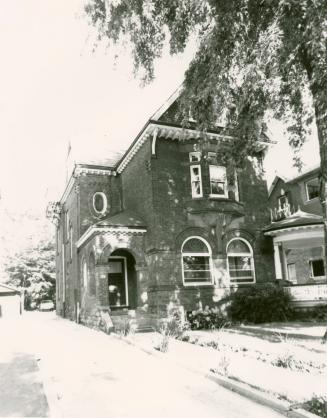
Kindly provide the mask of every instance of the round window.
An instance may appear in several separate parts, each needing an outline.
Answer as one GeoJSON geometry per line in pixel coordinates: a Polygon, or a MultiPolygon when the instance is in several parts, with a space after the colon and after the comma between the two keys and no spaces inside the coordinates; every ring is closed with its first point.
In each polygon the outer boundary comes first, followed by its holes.
{"type": "Polygon", "coordinates": [[[98,192],[94,194],[93,199],[93,207],[96,213],[102,214],[106,212],[107,208],[107,200],[106,195],[102,192],[98,192]]]}

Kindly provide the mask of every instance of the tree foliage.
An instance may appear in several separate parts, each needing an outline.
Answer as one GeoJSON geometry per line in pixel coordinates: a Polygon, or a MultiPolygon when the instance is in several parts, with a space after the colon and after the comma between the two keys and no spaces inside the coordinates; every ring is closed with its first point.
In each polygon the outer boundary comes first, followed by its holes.
{"type": "Polygon", "coordinates": [[[50,299],[55,301],[55,268],[54,245],[50,242],[44,241],[31,248],[23,249],[18,253],[12,256],[6,260],[5,270],[8,276],[7,283],[21,289],[25,289],[25,308],[28,309],[38,306],[41,300],[50,299]]]}
{"type": "Polygon", "coordinates": [[[131,0],[88,0],[86,11],[92,22],[98,29],[99,37],[114,43],[125,41],[131,45],[136,73],[144,69],[144,79],[149,82],[154,76],[154,61],[161,56],[167,38],[172,54],[182,52],[190,38],[195,36],[198,42],[197,52],[186,73],[180,109],[186,121],[190,109],[200,128],[207,129],[215,123],[219,114],[226,110],[227,127],[235,133],[235,141],[231,151],[235,159],[253,152],[265,129],[268,114],[287,122],[290,144],[298,150],[303,143],[314,117],[317,125],[323,174],[323,179],[327,179],[327,0],[131,0]]]}

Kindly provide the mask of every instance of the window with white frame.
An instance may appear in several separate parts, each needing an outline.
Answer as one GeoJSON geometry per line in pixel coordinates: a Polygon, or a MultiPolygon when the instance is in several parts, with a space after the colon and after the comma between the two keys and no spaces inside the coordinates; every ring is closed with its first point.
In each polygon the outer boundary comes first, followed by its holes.
{"type": "Polygon", "coordinates": [[[214,165],[210,165],[209,167],[210,183],[210,196],[217,197],[227,198],[228,196],[227,184],[226,167],[214,165]]]}
{"type": "Polygon", "coordinates": [[[325,276],[325,272],[324,263],[323,259],[317,259],[315,260],[311,260],[309,261],[310,269],[310,277],[315,278],[323,277],[325,276]]]}
{"type": "Polygon", "coordinates": [[[201,167],[200,165],[191,165],[190,168],[191,181],[191,185],[192,197],[194,198],[201,197],[203,196],[202,187],[201,167]]]}
{"type": "Polygon", "coordinates": [[[201,153],[200,151],[196,151],[194,152],[190,152],[189,155],[189,160],[191,163],[196,162],[200,162],[201,160],[201,153]]]}
{"type": "Polygon", "coordinates": [[[230,280],[230,284],[238,284],[255,283],[255,273],[254,268],[253,253],[252,249],[250,245],[247,241],[242,238],[234,238],[228,243],[227,248],[227,253],[228,267],[230,280]]]}
{"type": "Polygon", "coordinates": [[[306,187],[306,190],[307,200],[311,200],[315,198],[319,197],[319,182],[318,178],[315,178],[310,180],[305,183],[306,187]]]}
{"type": "Polygon", "coordinates": [[[207,285],[212,284],[212,272],[211,249],[208,243],[202,238],[194,236],[185,240],[182,246],[182,268],[184,285],[207,285]]]}
{"type": "Polygon", "coordinates": [[[107,210],[108,203],[107,200],[105,193],[101,192],[96,192],[93,196],[93,207],[94,211],[98,214],[104,214],[107,210]]]}

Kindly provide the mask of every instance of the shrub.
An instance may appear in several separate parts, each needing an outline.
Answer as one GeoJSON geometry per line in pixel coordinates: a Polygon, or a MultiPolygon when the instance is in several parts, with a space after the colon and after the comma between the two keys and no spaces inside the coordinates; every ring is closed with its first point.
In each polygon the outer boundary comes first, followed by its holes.
{"type": "Polygon", "coordinates": [[[314,396],[311,400],[308,401],[303,404],[303,408],[312,413],[324,418],[327,418],[327,398],[323,397],[314,396]]]}
{"type": "Polygon", "coordinates": [[[211,308],[207,307],[203,310],[187,312],[187,320],[192,330],[209,329],[213,330],[215,329],[219,329],[228,325],[229,323],[226,318],[218,308],[211,308]]]}
{"type": "Polygon", "coordinates": [[[291,306],[291,296],[282,290],[284,289],[270,283],[263,285],[258,285],[244,288],[240,288],[230,296],[231,303],[229,309],[229,315],[233,321],[245,321],[254,323],[258,323],[280,321],[291,319],[293,314],[291,306]]]}

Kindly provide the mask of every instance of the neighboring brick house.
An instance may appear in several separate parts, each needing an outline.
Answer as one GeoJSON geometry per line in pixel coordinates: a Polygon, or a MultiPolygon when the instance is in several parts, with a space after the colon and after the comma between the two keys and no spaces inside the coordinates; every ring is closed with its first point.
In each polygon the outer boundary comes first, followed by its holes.
{"type": "Polygon", "coordinates": [[[227,143],[230,138],[222,133],[219,127],[205,135],[193,128],[183,129],[176,119],[175,111],[177,95],[175,95],[148,121],[126,152],[121,157],[117,155],[110,160],[94,163],[76,163],[62,198],[55,208],[58,217],[57,238],[57,313],[93,325],[97,324],[101,315],[107,311],[111,317],[130,310],[144,316],[145,312],[153,318],[165,317],[170,309],[182,307],[187,311],[207,306],[216,306],[229,291],[230,286],[246,285],[274,280],[272,249],[268,239],[263,236],[262,229],[269,221],[266,183],[263,177],[261,161],[267,147],[265,141],[259,146],[258,159],[249,158],[242,169],[233,172],[222,164],[221,142],[227,143]]]}
{"type": "Polygon", "coordinates": [[[285,286],[290,286],[288,290],[298,302],[299,305],[307,306],[319,303],[327,303],[327,284],[324,262],[324,230],[321,204],[319,197],[319,180],[320,168],[317,166],[306,171],[289,180],[276,176],[269,191],[269,204],[271,211],[271,223],[265,230],[265,235],[273,238],[276,279],[285,286]]]}

